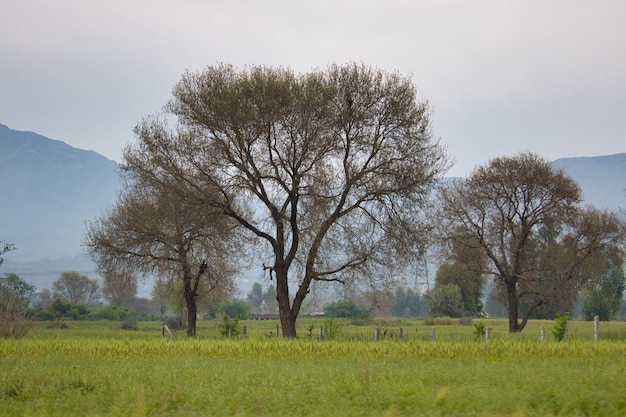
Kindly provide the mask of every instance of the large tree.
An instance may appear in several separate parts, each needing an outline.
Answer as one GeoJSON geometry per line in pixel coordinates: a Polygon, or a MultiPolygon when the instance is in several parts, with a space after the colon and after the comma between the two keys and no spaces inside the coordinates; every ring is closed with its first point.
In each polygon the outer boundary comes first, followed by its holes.
{"type": "Polygon", "coordinates": [[[557,300],[573,299],[588,278],[584,268],[593,267],[594,254],[609,247],[618,251],[624,241],[625,225],[613,214],[591,208],[581,208],[580,187],[562,171],[553,169],[550,163],[536,154],[525,152],[512,157],[499,157],[475,169],[466,180],[456,180],[441,189],[440,195],[439,226],[445,241],[469,245],[482,249],[489,261],[482,272],[494,277],[496,285],[507,303],[510,332],[522,331],[533,310],[557,300]],[[472,239],[460,239],[456,231],[459,226],[471,233],[472,239]]]}
{"type": "Polygon", "coordinates": [[[137,143],[125,151],[123,163],[184,194],[189,192],[209,210],[216,208],[242,226],[257,242],[257,249],[266,251],[264,267],[275,280],[283,337],[296,337],[296,317],[314,281],[345,282],[354,278],[376,287],[394,276],[392,268],[410,260],[411,242],[419,238],[424,229],[422,207],[432,184],[448,167],[445,150],[432,135],[428,103],[416,100],[416,89],[408,77],[356,64],[348,64],[296,75],[290,69],[255,66],[240,71],[229,65],[209,67],[198,73],[185,73],[173,91],[173,98],[165,110],[180,121],[174,132],[166,124],[168,116],[147,118],[136,127],[137,143]]]}
{"type": "Polygon", "coordinates": [[[182,294],[187,312],[187,336],[195,336],[199,299],[206,293],[219,289],[231,289],[235,263],[232,259],[233,247],[230,238],[232,226],[216,211],[196,206],[195,202],[173,193],[165,187],[156,188],[156,183],[147,181],[131,169],[126,170],[126,189],[114,207],[107,213],[88,224],[85,244],[101,271],[105,271],[105,276],[118,274],[124,271],[136,271],[147,275],[156,274],[162,282],[181,281],[182,294]]]}

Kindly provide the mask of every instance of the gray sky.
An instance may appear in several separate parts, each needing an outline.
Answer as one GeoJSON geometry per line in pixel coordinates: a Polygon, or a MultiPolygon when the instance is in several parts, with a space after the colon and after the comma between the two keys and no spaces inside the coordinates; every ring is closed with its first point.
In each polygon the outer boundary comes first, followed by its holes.
{"type": "Polygon", "coordinates": [[[447,175],[464,176],[493,157],[527,150],[536,152],[551,160],[563,157],[603,155],[626,152],[626,1],[620,0],[423,0],[345,0],[292,1],[184,0],[0,0],[0,122],[16,130],[33,131],[83,149],[91,149],[119,162],[122,148],[133,140],[132,128],[145,115],[157,112],[168,99],[172,88],[186,69],[196,71],[223,61],[241,68],[247,64],[280,65],[302,72],[331,63],[359,62],[412,75],[421,98],[428,100],[434,109],[433,128],[457,163],[447,175]]]}

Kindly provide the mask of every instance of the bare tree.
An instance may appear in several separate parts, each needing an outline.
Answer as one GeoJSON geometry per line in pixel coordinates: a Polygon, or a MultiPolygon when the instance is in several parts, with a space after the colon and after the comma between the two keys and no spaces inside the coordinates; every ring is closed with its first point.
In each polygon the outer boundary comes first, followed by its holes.
{"type": "Polygon", "coordinates": [[[76,271],[64,271],[57,280],[53,282],[53,294],[55,298],[59,298],[73,305],[91,305],[98,301],[99,293],[99,285],[96,279],[90,279],[76,271]]]}
{"type": "Polygon", "coordinates": [[[257,241],[257,249],[266,251],[264,267],[275,280],[283,337],[296,337],[296,318],[313,282],[357,282],[371,287],[384,286],[394,279],[394,269],[414,260],[413,245],[422,239],[424,230],[423,204],[433,183],[448,167],[445,149],[432,136],[428,103],[417,101],[415,88],[409,78],[355,63],[297,75],[288,69],[256,66],[239,71],[228,65],[211,66],[199,73],[186,73],[173,90],[174,98],[165,108],[180,120],[174,133],[161,117],[148,118],[136,127],[137,143],[125,151],[124,163],[150,180],[169,187],[202,203],[206,210],[217,209],[243,227],[257,241]]]}
{"type": "Polygon", "coordinates": [[[514,157],[499,157],[475,169],[467,180],[456,180],[441,190],[438,223],[444,242],[469,245],[482,250],[488,259],[483,273],[493,276],[508,305],[509,332],[521,331],[534,310],[549,303],[574,297],[586,280],[585,268],[593,267],[593,254],[608,247],[617,249],[623,244],[626,233],[626,227],[614,214],[580,206],[580,190],[577,184],[561,171],[554,170],[548,161],[533,153],[522,153],[514,157]],[[470,234],[471,239],[455,233],[459,226],[470,234]]]}
{"type": "Polygon", "coordinates": [[[122,306],[127,307],[131,306],[137,295],[137,278],[127,271],[119,270],[121,271],[114,270],[116,271],[106,271],[103,273],[104,281],[102,292],[105,299],[113,306],[122,306]]]}
{"type": "Polygon", "coordinates": [[[110,212],[88,224],[85,243],[92,257],[102,270],[111,272],[118,271],[135,271],[181,281],[187,313],[187,336],[196,336],[197,301],[202,291],[209,292],[218,287],[231,289],[235,263],[232,258],[233,248],[229,235],[233,227],[217,211],[199,207],[189,200],[174,194],[165,188],[154,188],[153,184],[141,182],[139,176],[133,176],[132,170],[128,170],[127,190],[110,212]]]}

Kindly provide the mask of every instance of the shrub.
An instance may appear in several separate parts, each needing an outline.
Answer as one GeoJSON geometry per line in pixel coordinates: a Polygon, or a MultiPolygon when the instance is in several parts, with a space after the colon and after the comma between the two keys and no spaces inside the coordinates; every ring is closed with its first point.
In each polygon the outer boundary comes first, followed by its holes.
{"type": "Polygon", "coordinates": [[[555,318],[555,322],[552,328],[552,333],[556,341],[561,341],[565,339],[567,331],[567,324],[569,316],[567,312],[566,314],[560,315],[555,318]]]}
{"type": "Polygon", "coordinates": [[[222,324],[218,326],[220,330],[220,334],[225,337],[236,336],[240,334],[239,323],[239,317],[235,317],[232,321],[229,319],[228,315],[224,315],[222,324]]]}
{"type": "Polygon", "coordinates": [[[342,301],[329,303],[324,306],[324,315],[331,318],[342,318],[365,319],[369,319],[371,316],[370,310],[364,306],[350,300],[346,301],[342,301]]]}
{"type": "Polygon", "coordinates": [[[329,318],[323,321],[323,340],[337,340],[343,333],[343,326],[341,322],[332,318],[329,318]]]}
{"type": "Polygon", "coordinates": [[[221,303],[219,310],[224,314],[231,318],[235,318],[237,317],[240,319],[245,320],[250,318],[252,313],[252,306],[249,302],[242,300],[229,300],[221,303]]]}
{"type": "Polygon", "coordinates": [[[138,330],[137,321],[137,319],[133,317],[128,317],[123,320],[121,326],[119,327],[123,330],[138,330]]]}

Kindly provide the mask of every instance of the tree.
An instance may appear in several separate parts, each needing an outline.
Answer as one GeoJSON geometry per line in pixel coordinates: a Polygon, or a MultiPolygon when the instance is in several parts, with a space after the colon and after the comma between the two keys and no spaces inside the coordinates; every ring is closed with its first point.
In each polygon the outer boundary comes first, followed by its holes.
{"type": "Polygon", "coordinates": [[[79,305],[92,305],[98,301],[99,295],[99,285],[96,279],[90,279],[76,271],[66,271],[61,274],[60,278],[53,282],[53,296],[66,302],[74,306],[79,305]]]}
{"type": "Polygon", "coordinates": [[[439,197],[438,223],[443,241],[449,244],[453,242],[482,250],[489,261],[482,272],[495,278],[496,288],[506,299],[510,332],[522,331],[533,311],[556,300],[573,299],[588,278],[584,271],[594,267],[594,254],[607,248],[620,251],[626,235],[626,227],[614,214],[580,206],[580,187],[561,170],[554,170],[549,162],[535,154],[525,152],[512,157],[501,157],[491,160],[487,165],[476,168],[466,180],[457,180],[442,188],[439,197]],[[460,238],[456,232],[458,226],[468,232],[473,239],[460,238]]]}
{"type": "MultiPolygon", "coordinates": [[[[88,224],[85,243],[92,257],[103,271],[113,275],[121,271],[135,271],[147,274],[157,274],[161,277],[167,277],[170,282],[181,281],[181,292],[187,311],[187,336],[195,336],[199,299],[213,291],[231,291],[235,269],[232,254],[234,250],[230,236],[232,228],[228,221],[220,217],[216,211],[198,207],[195,202],[182,195],[173,194],[167,187],[158,187],[156,183],[136,172],[130,167],[126,167],[127,183],[125,192],[121,195],[116,205],[106,214],[88,224]]],[[[166,284],[170,289],[176,286],[166,284]]]]}
{"type": "Polygon", "coordinates": [[[20,338],[26,336],[31,327],[30,323],[26,318],[26,312],[31,296],[35,289],[35,286],[29,284],[22,280],[18,275],[10,273],[5,276],[0,278],[0,337],[7,338],[20,338]]]}
{"type": "Polygon", "coordinates": [[[255,282],[252,287],[250,292],[247,296],[247,301],[252,305],[255,312],[260,312],[263,301],[263,288],[261,284],[257,282],[255,282]]]}
{"type": "Polygon", "coordinates": [[[110,306],[119,306],[130,307],[137,296],[137,279],[133,275],[126,271],[107,271],[103,274],[104,278],[104,283],[102,291],[104,298],[108,301],[110,306]]]}
{"type": "Polygon", "coordinates": [[[428,308],[424,299],[419,292],[410,288],[405,289],[403,288],[397,288],[395,292],[395,302],[392,308],[392,315],[398,317],[417,317],[426,313],[428,308]]]}
{"type": "Polygon", "coordinates": [[[583,291],[584,299],[582,312],[584,320],[593,320],[596,315],[603,321],[609,321],[618,314],[620,310],[620,305],[623,298],[623,293],[626,287],[626,279],[624,271],[624,258],[615,253],[602,253],[600,261],[604,263],[604,268],[598,270],[596,274],[590,278],[583,291]]]}
{"type": "Polygon", "coordinates": [[[429,313],[434,316],[462,317],[464,305],[461,290],[457,284],[449,284],[447,285],[436,285],[435,287],[427,296],[429,307],[429,313]]]}
{"type": "Polygon", "coordinates": [[[432,184],[448,167],[445,150],[432,136],[428,103],[417,101],[415,88],[409,78],[356,64],[348,64],[297,75],[288,69],[256,66],[240,71],[229,65],[210,67],[199,73],[185,73],[173,91],[174,98],[165,108],[180,121],[175,131],[169,129],[164,117],[147,118],[134,129],[139,142],[124,152],[124,163],[158,182],[202,203],[207,210],[216,209],[239,224],[263,252],[265,269],[275,281],[282,330],[285,337],[296,337],[296,318],[314,281],[341,282],[356,281],[374,287],[395,277],[390,270],[414,259],[413,245],[425,232],[423,206],[432,184]]]}
{"type": "Polygon", "coordinates": [[[1,255],[10,251],[15,250],[15,246],[11,243],[10,242],[0,241],[0,266],[1,266],[4,260],[1,255]]]}

